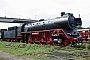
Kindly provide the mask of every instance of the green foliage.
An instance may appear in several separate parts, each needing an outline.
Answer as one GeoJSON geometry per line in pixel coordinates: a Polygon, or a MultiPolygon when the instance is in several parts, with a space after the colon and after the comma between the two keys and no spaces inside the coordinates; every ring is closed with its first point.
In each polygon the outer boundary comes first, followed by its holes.
{"type": "Polygon", "coordinates": [[[30,54],[34,55],[37,54],[48,53],[52,51],[54,51],[54,46],[43,45],[31,44],[32,45],[27,45],[26,48],[23,49],[23,51],[26,51],[25,54],[30,54]]]}
{"type": "Polygon", "coordinates": [[[90,29],[90,27],[87,27],[85,28],[81,26],[78,26],[74,29],[90,29]]]}
{"type": "Polygon", "coordinates": [[[0,58],[0,60],[4,60],[6,59],[0,58]]]}
{"type": "Polygon", "coordinates": [[[90,29],[90,27],[85,28],[88,29],[90,29]]]}
{"type": "Polygon", "coordinates": [[[76,45],[76,48],[85,49],[86,48],[86,44],[80,44],[76,45]]]}
{"type": "MultiPolygon", "coordinates": [[[[18,43],[14,42],[16,43],[12,42],[10,42],[0,41],[0,50],[2,50],[6,52],[8,52],[14,54],[21,54],[29,57],[33,57],[37,59],[38,60],[43,60],[41,59],[46,60],[61,60],[59,59],[64,60],[68,60],[68,58],[56,58],[58,57],[54,58],[47,57],[47,54],[54,52],[60,52],[67,53],[72,55],[77,56],[81,53],[79,52],[84,52],[82,51],[86,52],[84,51],[89,52],[90,55],[90,51],[89,50],[85,50],[86,46],[85,44],[80,44],[79,46],[79,44],[75,47],[65,46],[67,47],[53,46],[44,45],[32,44],[18,43]],[[79,48],[82,48],[82,50],[77,49],[79,48]]],[[[90,46],[89,45],[89,47],[90,47],[90,46]]]]}
{"type": "MultiPolygon", "coordinates": [[[[36,55],[40,54],[43,54],[52,52],[53,50],[53,52],[57,50],[54,49],[58,47],[56,46],[52,46],[44,45],[32,44],[18,43],[14,42],[10,42],[0,41],[0,50],[2,50],[6,52],[8,52],[12,54],[17,54],[15,55],[20,54],[26,55],[30,57],[30,56],[35,57],[35,56],[39,57],[36,55]]],[[[49,60],[51,59],[47,57],[47,58],[44,56],[39,56],[41,60],[43,58],[45,60],[49,60]]],[[[54,59],[53,58],[53,60],[54,60],[54,59]]],[[[56,59],[55,58],[55,60],[56,60],[56,59]]]]}
{"type": "Polygon", "coordinates": [[[89,43],[88,49],[90,49],[90,40],[89,43]]]}
{"type": "Polygon", "coordinates": [[[79,26],[77,26],[76,29],[85,29],[83,27],[79,26]]]}

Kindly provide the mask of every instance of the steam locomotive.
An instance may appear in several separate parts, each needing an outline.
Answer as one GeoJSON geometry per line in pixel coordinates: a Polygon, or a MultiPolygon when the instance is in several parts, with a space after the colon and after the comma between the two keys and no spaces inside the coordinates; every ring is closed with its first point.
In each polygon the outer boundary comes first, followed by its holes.
{"type": "Polygon", "coordinates": [[[33,20],[20,19],[10,18],[12,19],[8,18],[0,18],[1,23],[2,22],[6,22],[4,21],[11,23],[23,23],[21,24],[23,25],[19,26],[8,27],[8,29],[1,29],[1,38],[6,41],[12,41],[16,42],[15,41],[19,42],[23,42],[32,44],[34,43],[39,44],[43,44],[56,45],[60,46],[61,45],[66,46],[70,44],[74,45],[74,44],[83,40],[82,37],[79,32],[75,29],[77,26],[81,26],[82,24],[81,18],[75,18],[72,13],[69,13],[61,12],[61,17],[58,17],[53,19],[49,19],[45,20],[47,19],[33,20]],[[5,21],[8,19],[10,21],[5,21]]]}

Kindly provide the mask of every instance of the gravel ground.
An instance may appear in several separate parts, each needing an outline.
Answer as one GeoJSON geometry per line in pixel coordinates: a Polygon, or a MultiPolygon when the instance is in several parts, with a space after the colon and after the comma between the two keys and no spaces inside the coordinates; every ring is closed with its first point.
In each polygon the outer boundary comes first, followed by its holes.
{"type": "Polygon", "coordinates": [[[49,56],[46,57],[54,58],[55,56],[60,57],[68,58],[72,58],[73,57],[69,54],[62,52],[64,53],[60,52],[52,52],[54,53],[50,53],[49,56]]]}
{"type": "Polygon", "coordinates": [[[52,58],[57,58],[57,57],[61,58],[65,58],[77,60],[90,60],[90,59],[89,59],[86,57],[84,56],[88,56],[88,52],[81,52],[77,55],[70,54],[63,52],[54,52],[50,53],[46,56],[52,58]]]}
{"type": "Polygon", "coordinates": [[[27,58],[21,55],[13,55],[9,53],[4,52],[0,50],[0,58],[2,58],[4,60],[36,60],[32,58],[27,58]]]}
{"type": "MultiPolygon", "coordinates": [[[[37,60],[33,58],[27,58],[27,57],[25,57],[23,55],[13,55],[9,53],[4,52],[0,50],[0,58],[1,60],[37,60]]],[[[67,58],[75,58],[76,60],[88,60],[88,59],[79,56],[78,57],[71,55],[70,54],[66,53],[63,52],[63,53],[62,52],[52,52],[52,53],[46,54],[47,57],[49,57],[49,58],[56,58],[56,57],[59,57],[59,58],[66,58],[67,57],[67,58]]],[[[88,52],[80,52],[80,55],[88,55],[88,52]]],[[[45,55],[45,54],[44,55],[45,55]]],[[[43,60],[43,59],[42,59],[43,60]]],[[[63,59],[62,60],[63,60],[63,59]]]]}

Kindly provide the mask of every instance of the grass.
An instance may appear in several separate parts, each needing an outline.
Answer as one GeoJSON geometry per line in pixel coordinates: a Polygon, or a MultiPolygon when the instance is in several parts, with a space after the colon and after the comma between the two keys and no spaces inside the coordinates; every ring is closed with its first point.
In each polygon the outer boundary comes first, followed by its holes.
{"type": "Polygon", "coordinates": [[[0,58],[0,60],[5,60],[2,58],[0,58]]]}
{"type": "MultiPolygon", "coordinates": [[[[72,54],[73,55],[74,53],[75,57],[74,59],[76,60],[77,57],[76,56],[77,56],[81,53],[79,52],[88,52],[90,56],[90,50],[87,48],[87,50],[85,46],[87,45],[77,45],[77,47],[71,47],[69,46],[64,47],[56,46],[51,46],[45,45],[31,44],[20,43],[10,42],[6,42],[1,40],[0,43],[0,50],[2,50],[6,52],[8,52],[12,54],[18,55],[19,54],[24,55],[28,57],[32,57],[37,59],[38,60],[43,60],[41,59],[46,60],[61,60],[59,59],[64,60],[70,60],[67,58],[56,58],[58,57],[54,58],[51,58],[47,57],[47,54],[54,52],[64,52],[70,54],[72,54]],[[83,49],[81,50],[77,49],[78,46],[79,48],[83,49]]],[[[90,45],[86,46],[88,47],[90,45]]]]}

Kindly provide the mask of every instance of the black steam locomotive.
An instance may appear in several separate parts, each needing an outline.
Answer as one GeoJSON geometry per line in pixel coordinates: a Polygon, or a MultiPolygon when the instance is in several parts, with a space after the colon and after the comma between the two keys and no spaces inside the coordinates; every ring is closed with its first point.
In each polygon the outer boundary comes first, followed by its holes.
{"type": "Polygon", "coordinates": [[[34,20],[22,19],[8,18],[0,18],[1,23],[2,22],[5,22],[5,20],[6,22],[15,23],[22,23],[22,25],[20,26],[8,27],[8,29],[4,29],[0,30],[2,31],[2,39],[8,41],[16,41],[20,42],[33,43],[43,44],[58,45],[65,45],[65,46],[70,44],[71,43],[77,43],[75,42],[80,41],[81,37],[81,36],[77,30],[74,29],[78,26],[81,26],[82,24],[81,18],[75,18],[72,13],[69,13],[61,12],[61,17],[59,17],[52,19],[44,20],[46,19],[34,20]],[[8,19],[9,21],[6,21],[8,19]],[[2,20],[4,19],[4,21],[2,20]]]}

